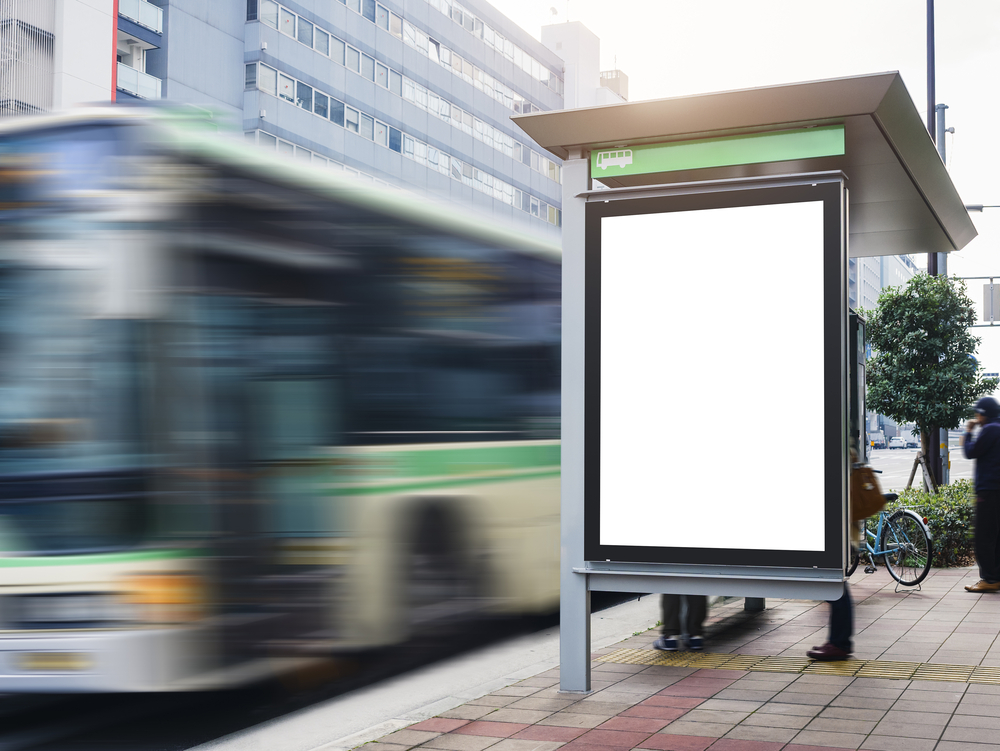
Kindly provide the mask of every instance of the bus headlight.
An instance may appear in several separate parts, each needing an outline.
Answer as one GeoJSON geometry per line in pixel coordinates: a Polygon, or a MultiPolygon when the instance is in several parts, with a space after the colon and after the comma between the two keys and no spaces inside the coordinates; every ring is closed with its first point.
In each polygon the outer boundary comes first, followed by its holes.
{"type": "Polygon", "coordinates": [[[199,576],[191,574],[173,573],[169,574],[136,574],[125,577],[121,580],[120,599],[129,609],[136,620],[152,623],[177,623],[194,621],[204,617],[206,607],[205,588],[203,580],[199,576]]]}

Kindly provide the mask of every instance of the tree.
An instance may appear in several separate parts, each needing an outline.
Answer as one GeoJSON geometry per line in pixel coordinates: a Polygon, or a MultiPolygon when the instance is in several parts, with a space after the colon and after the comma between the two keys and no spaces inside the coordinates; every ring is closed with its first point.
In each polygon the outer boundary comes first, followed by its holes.
{"type": "Polygon", "coordinates": [[[923,454],[928,455],[930,440],[942,428],[953,429],[971,415],[971,405],[980,397],[991,393],[997,388],[998,378],[984,378],[981,366],[973,356],[980,341],[968,331],[976,319],[972,301],[967,295],[964,281],[950,277],[917,274],[904,287],[886,288],[881,292],[876,310],[861,312],[867,323],[867,336],[875,354],[867,366],[867,407],[900,423],[915,422],[920,432],[923,454]]]}

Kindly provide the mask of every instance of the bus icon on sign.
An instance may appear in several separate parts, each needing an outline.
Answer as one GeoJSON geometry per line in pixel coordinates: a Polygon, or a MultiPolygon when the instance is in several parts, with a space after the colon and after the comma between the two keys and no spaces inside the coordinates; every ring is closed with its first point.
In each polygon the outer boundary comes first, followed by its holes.
{"type": "Polygon", "coordinates": [[[608,167],[617,166],[624,168],[632,164],[633,160],[632,152],[629,148],[625,150],[600,152],[597,157],[597,166],[605,171],[608,167]]]}

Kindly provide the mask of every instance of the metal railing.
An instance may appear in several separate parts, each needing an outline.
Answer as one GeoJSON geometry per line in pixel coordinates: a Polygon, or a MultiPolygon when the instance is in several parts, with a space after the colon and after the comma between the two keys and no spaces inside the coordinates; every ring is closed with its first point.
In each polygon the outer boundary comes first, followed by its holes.
{"type": "Polygon", "coordinates": [[[162,22],[163,14],[161,8],[143,0],[119,0],[118,14],[158,33],[162,33],[162,22]]]}
{"type": "Polygon", "coordinates": [[[161,80],[122,63],[118,63],[117,88],[144,99],[157,99],[161,97],[161,80]]]}

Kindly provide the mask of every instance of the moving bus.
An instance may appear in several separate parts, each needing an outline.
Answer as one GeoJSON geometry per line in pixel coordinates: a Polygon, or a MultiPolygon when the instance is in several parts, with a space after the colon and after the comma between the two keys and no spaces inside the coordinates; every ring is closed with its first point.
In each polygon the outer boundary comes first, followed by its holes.
{"type": "Polygon", "coordinates": [[[180,112],[110,109],[37,117],[0,126],[0,692],[193,690],[239,685],[336,654],[400,643],[425,629],[446,627],[470,615],[553,611],[558,602],[559,364],[559,250],[412,197],[268,154],[214,132],[209,121],[180,112]]]}

